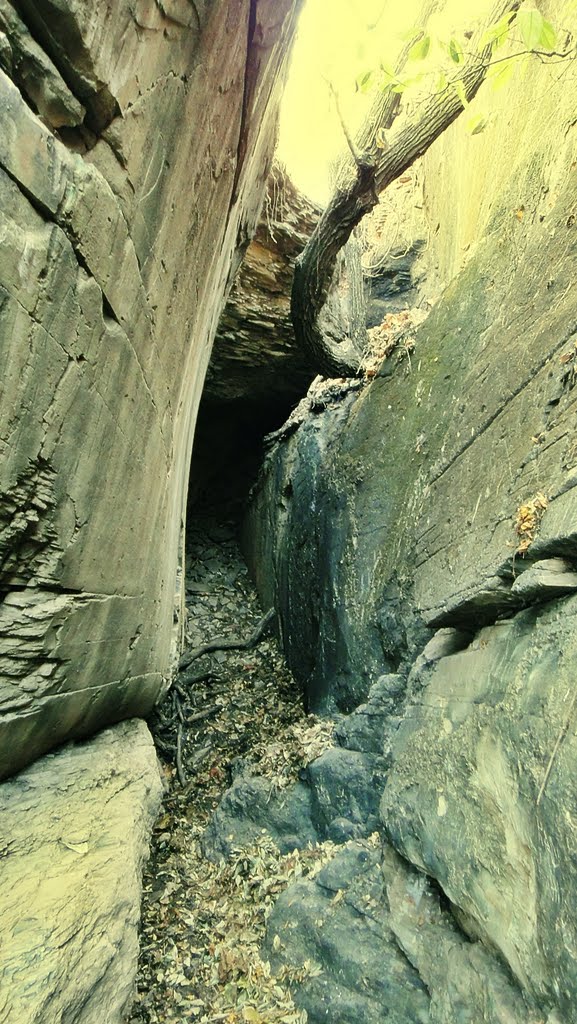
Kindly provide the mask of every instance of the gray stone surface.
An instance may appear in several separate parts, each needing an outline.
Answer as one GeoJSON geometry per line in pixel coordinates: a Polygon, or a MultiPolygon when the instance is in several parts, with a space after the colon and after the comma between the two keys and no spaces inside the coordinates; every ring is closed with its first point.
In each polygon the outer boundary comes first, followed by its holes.
{"type": "Polygon", "coordinates": [[[320,836],[338,842],[346,838],[360,838],[371,834],[379,825],[378,811],[379,797],[385,782],[383,762],[377,755],[334,747],[324,753],[309,764],[305,770],[304,776],[312,792],[312,805],[313,817],[320,836]]]}
{"type": "Polygon", "coordinates": [[[183,625],[182,561],[183,527],[194,423],[216,324],[241,254],[256,225],[274,146],[277,107],[295,22],[296,1],[262,0],[249,40],[249,5],[237,0],[85,3],[78,0],[20,1],[17,16],[6,0],[0,6],[0,329],[4,396],[0,413],[0,777],[8,775],[66,738],[90,734],[107,723],[150,711],[178,657],[183,625]]]}
{"type": "MultiPolygon", "coordinates": [[[[471,631],[534,602],[535,596],[512,587],[521,566],[549,558],[563,558],[574,566],[577,558],[574,422],[575,412],[575,304],[572,285],[577,270],[569,150],[560,153],[537,133],[532,139],[532,154],[493,198],[491,227],[416,333],[415,351],[387,379],[378,377],[345,405],[331,405],[278,444],[262,474],[247,521],[247,546],[261,592],[274,592],[292,669],[308,690],[312,706],[350,709],[366,697],[370,684],[383,672],[407,668],[428,638],[425,628],[456,627],[471,631]],[[541,492],[549,501],[526,554],[516,554],[521,538],[514,529],[517,510],[541,492]],[[531,219],[514,218],[519,199],[535,212],[531,219]]],[[[571,121],[565,93],[560,89],[554,130],[562,135],[571,121]]]]}
{"type": "Polygon", "coordinates": [[[313,881],[305,880],[296,883],[280,896],[267,922],[266,950],[274,971],[287,964],[305,977],[295,985],[294,996],[296,1004],[307,1011],[309,1024],[319,1024],[328,1020],[346,1024],[381,1024],[384,1011],[392,1024],[427,1024],[429,999],[423,983],[390,934],[384,902],[378,851],[350,843],[313,881]],[[309,962],[309,973],[304,965],[309,962]]]}
{"type": "Polygon", "coordinates": [[[325,865],[314,880],[297,881],[279,898],[267,922],[266,949],[274,971],[289,967],[299,980],[294,987],[294,1002],[307,1011],[309,1024],[323,1024],[328,1020],[346,1024],[381,1024],[385,1019],[393,1024],[520,1024],[534,1024],[543,1019],[527,1004],[507,973],[478,942],[471,942],[458,928],[427,879],[404,862],[390,849],[350,842],[325,865]]]}
{"type": "Polygon", "coordinates": [[[538,560],[528,569],[515,578],[512,585],[512,593],[521,594],[524,600],[533,602],[550,600],[555,597],[567,593],[571,593],[577,589],[577,574],[574,570],[572,563],[560,558],[538,560]]]}
{"type": "Polygon", "coordinates": [[[401,675],[383,675],[370,689],[366,703],[362,704],[353,712],[339,721],[335,731],[339,744],[347,749],[384,756],[386,751],[388,755],[395,732],[401,720],[400,715],[404,701],[406,682],[401,675]]]}
{"type": "Polygon", "coordinates": [[[253,843],[266,832],[271,836],[282,853],[288,853],[318,841],[318,834],[312,819],[311,794],[309,789],[300,784],[279,790],[265,778],[242,774],[224,795],[203,836],[203,853],[211,860],[226,859],[233,850],[253,843]]]}
{"type": "Polygon", "coordinates": [[[203,836],[203,851],[209,859],[227,858],[233,850],[252,843],[266,832],[284,854],[328,838],[337,843],[368,836],[379,827],[379,802],[384,783],[383,760],[372,754],[338,748],[331,748],[301,771],[301,780],[279,790],[266,778],[253,774],[250,764],[244,765],[230,788],[226,791],[203,836]]]}
{"type": "Polygon", "coordinates": [[[574,784],[577,743],[575,732],[575,666],[577,659],[577,599],[573,597],[545,604],[482,630],[467,649],[437,661],[426,686],[409,706],[395,743],[395,758],[384,793],[381,810],[388,836],[405,857],[436,879],[458,911],[459,920],[470,936],[479,938],[505,961],[523,991],[545,1011],[557,1010],[562,1019],[574,1020],[577,997],[577,931],[573,909],[577,880],[574,851],[577,840],[577,803],[574,784]]]}
{"type": "MultiPolygon", "coordinates": [[[[456,124],[424,161],[425,203],[431,230],[429,262],[444,290],[415,337],[415,351],[359,391],[310,415],[277,440],[256,488],[246,527],[246,543],[260,590],[279,610],[282,634],[295,675],[302,681],[312,707],[358,710],[338,726],[343,745],[378,744],[390,769],[380,809],[390,842],[421,874],[436,880],[446,931],[423,925],[420,914],[390,925],[431,996],[428,1012],[434,1021],[576,1021],[575,926],[575,730],[576,598],[572,596],[577,565],[576,326],[577,224],[574,205],[574,98],[537,63],[515,79],[507,98],[478,97],[491,111],[491,127],[478,145],[456,124]],[[383,673],[407,678],[406,695],[374,729],[365,723],[372,685],[383,673]],[[540,495],[540,511],[528,533],[519,529],[519,513],[540,495]]],[[[318,1020],[338,1015],[330,976],[303,984],[318,1020]]],[[[316,888],[310,915],[294,930],[313,956],[324,941],[314,922],[322,917],[316,888]]],[[[560,16],[562,4],[552,1],[550,17],[560,16]]],[[[350,1008],[351,1020],[373,1011],[350,1008]]]]}
{"type": "Polygon", "coordinates": [[[120,1024],[129,1008],[136,976],[142,864],[147,855],[150,831],[160,804],[162,786],[153,743],[145,723],[132,720],[107,729],[88,742],[60,749],[0,786],[0,1022],[10,1024],[120,1024]]]}

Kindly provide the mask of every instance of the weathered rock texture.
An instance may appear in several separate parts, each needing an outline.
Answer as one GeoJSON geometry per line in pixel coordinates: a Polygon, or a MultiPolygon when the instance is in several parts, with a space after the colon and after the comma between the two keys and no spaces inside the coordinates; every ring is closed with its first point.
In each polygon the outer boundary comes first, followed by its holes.
{"type": "MultiPolygon", "coordinates": [[[[457,124],[425,161],[433,263],[446,290],[419,332],[412,357],[388,364],[363,392],[343,395],[308,417],[268,458],[250,515],[245,538],[266,603],[276,603],[291,665],[316,707],[354,708],[383,671],[409,677],[406,704],[397,698],[391,711],[398,721],[383,729],[383,750],[391,767],[381,803],[382,825],[401,856],[438,882],[454,923],[483,950],[482,983],[493,983],[503,962],[528,1013],[492,1016],[496,1002],[487,994],[476,1019],[576,1020],[576,938],[571,911],[577,886],[577,817],[572,784],[576,770],[574,678],[576,661],[574,584],[577,565],[577,451],[575,440],[577,333],[574,91],[566,85],[573,63],[558,77],[537,62],[510,86],[506,99],[480,96],[477,105],[493,116],[484,135],[471,137],[457,124]]],[[[468,1020],[448,1004],[436,1021],[468,1020]]],[[[561,4],[551,4],[549,13],[559,25],[561,4]]]]}
{"type": "Polygon", "coordinates": [[[148,711],[161,691],[179,646],[182,593],[178,574],[194,421],[212,341],[227,288],[256,223],[274,142],[276,108],[299,0],[179,0],[95,3],[3,1],[0,5],[0,327],[3,391],[0,424],[0,593],[0,776],[5,776],[67,737],[88,734],[106,723],[148,711]]]}
{"type": "Polygon", "coordinates": [[[203,403],[218,403],[221,408],[228,403],[238,402],[272,409],[281,404],[285,409],[302,397],[314,375],[296,344],[290,314],[290,290],[295,259],[303,249],[321,211],[294,187],[281,165],[275,164],[269,177],[263,211],[254,237],[247,250],[219,323],[203,392],[203,403]]]}
{"type": "Polygon", "coordinates": [[[549,602],[481,630],[466,650],[440,659],[424,676],[417,670],[413,675],[414,693],[394,745],[394,762],[381,807],[385,827],[396,848],[411,862],[437,880],[455,908],[456,917],[465,932],[499,954],[534,1007],[559,1011],[563,1020],[574,1020],[577,1001],[577,929],[573,910],[577,879],[574,851],[577,834],[577,800],[574,784],[577,747],[575,732],[575,666],[577,662],[576,598],[549,602]]]}
{"type": "MultiPolygon", "coordinates": [[[[221,317],[206,378],[196,429],[191,484],[191,506],[198,498],[228,505],[237,498],[243,500],[259,470],[263,437],[280,427],[305,393],[318,370],[296,342],[290,311],[290,295],[296,257],[302,252],[321,211],[295,188],[281,165],[274,165],[267,186],[266,200],[254,240],[250,244],[221,317]]],[[[326,320],[335,339],[350,336],[361,349],[366,341],[366,299],[358,245],[350,242],[337,262],[334,290],[327,305],[326,320]]]]}
{"type": "MultiPolygon", "coordinates": [[[[423,638],[423,629],[455,624],[470,629],[539,599],[514,582],[533,562],[563,557],[569,571],[577,556],[573,514],[577,465],[572,433],[575,411],[574,371],[577,312],[572,286],[577,258],[572,170],[574,128],[571,97],[540,68],[533,68],[533,78],[509,97],[509,104],[520,112],[513,126],[500,124],[500,132],[515,135],[533,114],[533,97],[540,88],[543,99],[539,114],[550,127],[544,135],[531,120],[518,146],[520,158],[499,194],[492,193],[492,220],[465,267],[453,280],[420,331],[412,359],[385,363],[380,376],[359,394],[343,395],[316,412],[267,460],[245,534],[257,577],[268,604],[276,593],[292,666],[306,684],[314,704],[346,703],[349,686],[354,700],[376,674],[409,662],[415,638],[423,638]],[[543,491],[549,503],[526,557],[514,557],[520,541],[514,526],[516,512],[543,491]]],[[[446,164],[460,163],[459,125],[451,133],[456,156],[446,164]]],[[[494,152],[499,149],[494,135],[481,144],[494,152]]],[[[461,193],[451,193],[450,208],[459,204],[461,193]]]]}
{"type": "Polygon", "coordinates": [[[159,807],[162,788],[153,742],[144,723],[132,720],[104,731],[91,741],[50,754],[0,787],[0,1020],[4,1024],[104,1024],[120,1024],[133,994],[138,950],[137,927],[140,914],[141,868],[147,854],[150,829],[159,807]]]}
{"type": "Polygon", "coordinates": [[[305,976],[295,989],[295,1003],[307,1011],[309,1024],[322,1024],[329,1019],[344,1024],[380,1024],[385,1019],[395,1024],[535,1024],[540,1019],[531,1011],[502,966],[495,964],[480,942],[471,942],[459,931],[433,885],[423,875],[410,868],[388,845],[381,851],[368,844],[351,843],[338,852],[314,879],[295,883],[280,897],[267,923],[267,950],[274,970],[288,966],[305,976]]]}

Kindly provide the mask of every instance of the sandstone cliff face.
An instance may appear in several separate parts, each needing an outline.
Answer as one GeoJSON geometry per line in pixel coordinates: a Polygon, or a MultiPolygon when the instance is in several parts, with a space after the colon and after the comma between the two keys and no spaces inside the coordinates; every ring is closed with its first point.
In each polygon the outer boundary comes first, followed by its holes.
{"type": "Polygon", "coordinates": [[[91,733],[104,723],[147,712],[158,697],[179,648],[182,595],[179,580],[188,471],[196,411],[219,314],[239,258],[254,229],[271,160],[277,102],[298,6],[293,0],[177,0],[97,3],[1,1],[0,6],[0,332],[3,373],[0,486],[0,776],[9,774],[65,738],[91,733]]]}
{"type": "MultiPolygon", "coordinates": [[[[505,962],[522,1001],[512,1013],[484,996],[486,1019],[574,1020],[577,985],[574,952],[577,940],[571,910],[577,879],[574,859],[577,813],[572,783],[577,755],[574,738],[575,588],[577,580],[575,401],[577,322],[574,282],[577,271],[574,94],[564,80],[536,65],[507,93],[508,117],[496,116],[503,99],[479,98],[493,116],[485,136],[469,138],[457,124],[429,155],[425,187],[432,231],[432,263],[448,286],[419,332],[412,357],[389,365],[365,388],[318,407],[269,457],[249,516],[247,539],[261,592],[276,600],[291,666],[300,676],[313,706],[352,709],[381,672],[399,671],[408,680],[405,701],[383,742],[392,763],[381,802],[381,824],[397,851],[439,886],[462,933],[497,956],[477,965],[486,981],[505,962]],[[448,203],[447,178],[454,186],[448,203]],[[471,156],[478,141],[479,161],[471,156]]],[[[431,1012],[430,1020],[472,1020],[459,999],[452,1008],[431,1012]]],[[[413,935],[401,939],[413,965],[421,957],[413,935]]]]}

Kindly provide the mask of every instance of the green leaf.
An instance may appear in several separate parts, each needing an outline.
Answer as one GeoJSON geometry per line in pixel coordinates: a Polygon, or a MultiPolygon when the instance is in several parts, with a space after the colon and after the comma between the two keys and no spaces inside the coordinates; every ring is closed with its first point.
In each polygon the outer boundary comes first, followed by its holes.
{"type": "Polygon", "coordinates": [[[488,119],[482,114],[478,114],[473,117],[468,119],[466,123],[466,130],[472,135],[480,134],[484,130],[488,123],[488,119]]]}
{"type": "Polygon", "coordinates": [[[497,91],[507,85],[515,72],[517,64],[514,57],[492,67],[488,76],[493,90],[497,91]]]}
{"type": "Polygon", "coordinates": [[[486,46],[491,45],[496,49],[503,45],[507,38],[513,17],[513,15],[510,11],[495,23],[487,28],[480,39],[479,46],[479,50],[483,50],[486,46]]]}
{"type": "Polygon", "coordinates": [[[365,94],[370,89],[373,78],[373,71],[369,70],[358,75],[355,81],[355,89],[365,94]]]}
{"type": "Polygon", "coordinates": [[[539,11],[531,8],[527,9],[523,8],[518,12],[517,23],[524,43],[527,49],[532,50],[539,46],[543,29],[544,19],[539,11]]]}
{"type": "Polygon", "coordinates": [[[455,90],[458,97],[462,104],[464,109],[470,104],[467,98],[464,84],[462,79],[456,79],[451,82],[455,90]]]}
{"type": "Polygon", "coordinates": [[[451,59],[454,63],[459,64],[463,62],[464,56],[463,51],[458,41],[454,37],[450,41],[448,49],[449,55],[451,59]]]}
{"type": "Polygon", "coordinates": [[[555,50],[557,43],[557,32],[552,23],[544,19],[540,38],[540,46],[546,50],[555,50]]]}
{"type": "Polygon", "coordinates": [[[383,73],[385,77],[392,81],[396,81],[396,73],[392,65],[380,61],[380,69],[383,73]]]}
{"type": "Polygon", "coordinates": [[[409,52],[409,59],[414,60],[422,60],[426,58],[430,50],[431,42],[431,35],[425,34],[413,44],[409,52]]]}

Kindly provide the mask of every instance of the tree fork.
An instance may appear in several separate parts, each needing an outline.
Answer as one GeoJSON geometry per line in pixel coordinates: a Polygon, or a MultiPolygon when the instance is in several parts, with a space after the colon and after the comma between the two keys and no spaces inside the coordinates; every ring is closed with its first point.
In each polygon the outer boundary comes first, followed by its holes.
{"type": "MultiPolygon", "coordinates": [[[[348,337],[335,347],[328,341],[322,325],[323,311],[333,283],[337,256],[362,218],[378,204],[380,193],[407,170],[463,112],[463,102],[450,82],[443,91],[423,104],[420,115],[401,128],[386,150],[363,155],[356,163],[355,177],[350,184],[338,188],[321,217],[303,252],[296,261],[291,296],[291,312],[296,339],[315,368],[324,376],[357,376],[362,358],[348,337]]],[[[467,102],[471,101],[484,81],[491,58],[492,48],[491,43],[478,53],[473,53],[459,77],[467,102]]],[[[492,24],[509,13],[514,16],[521,5],[521,0],[499,0],[486,24],[492,24]]],[[[390,115],[390,104],[382,104],[380,110],[390,115]]],[[[378,127],[371,122],[371,135],[375,138],[378,127]]],[[[369,129],[363,128],[360,134],[368,137],[369,129]]]]}

